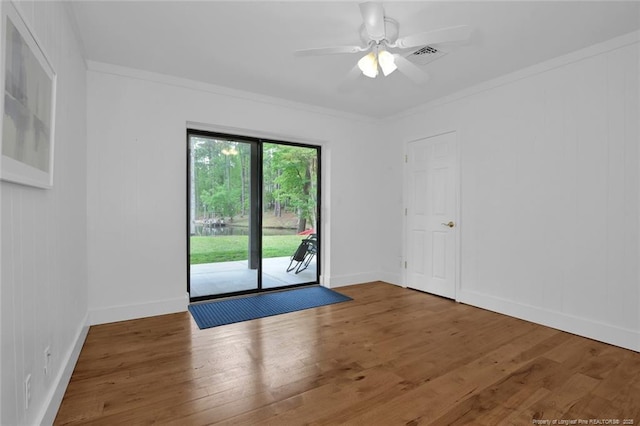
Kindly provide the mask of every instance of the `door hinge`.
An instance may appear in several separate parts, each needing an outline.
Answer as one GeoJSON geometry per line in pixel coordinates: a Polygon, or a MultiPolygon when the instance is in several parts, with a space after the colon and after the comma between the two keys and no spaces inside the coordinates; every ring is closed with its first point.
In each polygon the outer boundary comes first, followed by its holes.
{"type": "Polygon", "coordinates": [[[405,155],[405,163],[408,163],[408,155],[405,155]]]}
{"type": "Polygon", "coordinates": [[[405,208],[405,216],[409,215],[408,214],[408,210],[409,209],[405,208]]]}
{"type": "Polygon", "coordinates": [[[404,264],[404,268],[407,269],[407,261],[405,261],[404,264]]]}

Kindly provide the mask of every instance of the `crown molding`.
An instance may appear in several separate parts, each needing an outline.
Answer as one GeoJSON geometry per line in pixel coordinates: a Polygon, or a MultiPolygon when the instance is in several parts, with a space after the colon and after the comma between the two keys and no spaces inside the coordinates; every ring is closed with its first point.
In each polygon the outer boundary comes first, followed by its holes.
{"type": "Polygon", "coordinates": [[[385,123],[392,123],[398,120],[425,113],[432,109],[436,108],[503,86],[574,63],[627,46],[640,43],[640,31],[636,31],[614,38],[558,57],[487,81],[449,95],[412,108],[406,110],[383,119],[385,123]]]}
{"type": "Polygon", "coordinates": [[[114,75],[198,91],[259,103],[295,110],[301,110],[312,113],[349,121],[354,121],[366,123],[377,123],[379,120],[366,116],[288,100],[284,99],[216,85],[169,75],[100,62],[87,60],[88,71],[114,75]]]}

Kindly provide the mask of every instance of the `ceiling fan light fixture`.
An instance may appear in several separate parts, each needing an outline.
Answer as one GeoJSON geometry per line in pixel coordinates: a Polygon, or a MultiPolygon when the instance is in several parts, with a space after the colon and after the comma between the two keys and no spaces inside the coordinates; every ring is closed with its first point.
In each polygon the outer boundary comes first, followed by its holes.
{"type": "Polygon", "coordinates": [[[385,77],[387,76],[397,69],[395,62],[394,56],[386,50],[381,50],[378,54],[378,62],[382,71],[385,77]]]}
{"type": "Polygon", "coordinates": [[[364,75],[371,78],[376,78],[378,74],[378,59],[374,52],[370,52],[358,61],[358,66],[364,75]]]}

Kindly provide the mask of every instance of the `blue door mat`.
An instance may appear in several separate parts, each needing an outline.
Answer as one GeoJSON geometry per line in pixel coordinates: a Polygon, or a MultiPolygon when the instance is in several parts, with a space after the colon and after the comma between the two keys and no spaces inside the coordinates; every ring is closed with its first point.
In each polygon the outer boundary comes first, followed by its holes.
{"type": "Polygon", "coordinates": [[[351,298],[321,286],[303,288],[249,296],[239,298],[192,304],[188,308],[199,328],[202,329],[276,315],[328,305],[352,300],[351,298]]]}

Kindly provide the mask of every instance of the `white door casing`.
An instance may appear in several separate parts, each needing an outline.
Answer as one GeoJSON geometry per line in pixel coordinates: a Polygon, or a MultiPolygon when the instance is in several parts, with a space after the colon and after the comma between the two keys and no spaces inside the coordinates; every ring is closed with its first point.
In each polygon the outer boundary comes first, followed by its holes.
{"type": "Polygon", "coordinates": [[[407,287],[427,292],[452,299],[456,298],[458,212],[458,160],[457,137],[455,132],[451,132],[407,143],[407,187],[405,193],[407,197],[405,248],[406,269],[405,282],[407,287]]]}

